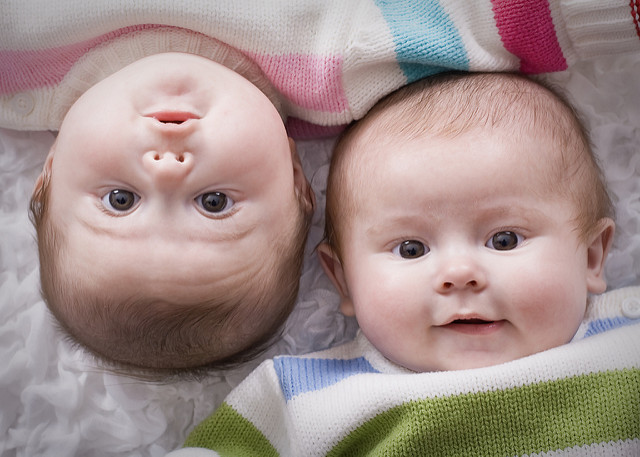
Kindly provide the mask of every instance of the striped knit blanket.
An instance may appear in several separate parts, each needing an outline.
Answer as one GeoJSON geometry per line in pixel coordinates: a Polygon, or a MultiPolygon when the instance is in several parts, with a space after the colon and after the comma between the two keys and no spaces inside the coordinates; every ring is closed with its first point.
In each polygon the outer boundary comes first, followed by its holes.
{"type": "Polygon", "coordinates": [[[335,456],[339,455],[430,456],[511,456],[520,455],[575,456],[581,455],[640,456],[640,286],[606,293],[592,300],[588,315],[571,343],[505,364],[480,369],[416,374],[397,366],[383,358],[360,333],[353,343],[306,356],[283,356],[265,362],[231,393],[220,408],[192,432],[185,445],[213,449],[217,452],[188,448],[172,453],[172,457],[195,455],[248,456],[335,456]]]}
{"type": "Polygon", "coordinates": [[[334,134],[345,124],[360,118],[379,98],[409,82],[448,69],[536,73],[561,71],[574,62],[598,56],[640,51],[639,0],[431,0],[418,1],[388,0],[321,0],[236,1],[186,0],[123,1],[97,0],[82,2],[39,0],[1,0],[0,5],[0,127],[24,130],[57,129],[66,111],[82,92],[99,80],[139,58],[158,52],[175,51],[195,53],[214,59],[221,58],[210,40],[225,44],[256,65],[276,93],[288,121],[289,133],[297,138],[334,134]]]}

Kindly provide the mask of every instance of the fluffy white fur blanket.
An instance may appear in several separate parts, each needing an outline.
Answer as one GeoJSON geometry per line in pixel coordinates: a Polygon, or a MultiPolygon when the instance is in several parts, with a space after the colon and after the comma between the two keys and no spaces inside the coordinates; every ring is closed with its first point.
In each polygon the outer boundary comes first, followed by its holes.
{"type": "MultiPolygon", "coordinates": [[[[210,377],[203,382],[185,382],[167,385],[154,385],[102,372],[80,351],[73,350],[61,340],[39,295],[37,257],[33,230],[28,220],[27,207],[31,190],[53,139],[52,133],[0,131],[0,456],[161,456],[180,445],[191,428],[214,410],[224,397],[257,363],[253,363],[233,372],[210,377]]],[[[610,58],[582,64],[566,72],[547,76],[566,90],[580,112],[584,115],[596,149],[602,161],[617,209],[618,225],[615,242],[606,270],[610,288],[640,284],[640,56],[610,58]]],[[[309,240],[298,306],[288,322],[284,337],[264,358],[279,353],[301,353],[324,348],[351,339],[355,333],[356,323],[338,314],[337,296],[319,267],[312,252],[322,235],[325,181],[332,140],[302,142],[299,146],[305,168],[318,197],[318,206],[309,240]]]]}

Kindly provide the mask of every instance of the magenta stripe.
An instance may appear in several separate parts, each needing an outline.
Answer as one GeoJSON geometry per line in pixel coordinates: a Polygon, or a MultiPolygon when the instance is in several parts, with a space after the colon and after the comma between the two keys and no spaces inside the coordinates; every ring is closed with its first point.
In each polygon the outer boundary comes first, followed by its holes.
{"type": "Polygon", "coordinates": [[[567,69],[567,64],[556,36],[549,5],[547,0],[492,0],[494,15],[499,32],[506,49],[513,54],[520,58],[520,70],[525,73],[535,73],[559,71],[567,69]]]}
{"type": "Polygon", "coordinates": [[[636,32],[636,33],[640,39],[640,2],[637,0],[630,0],[630,4],[632,19],[635,26],[636,32]]]}
{"type": "Polygon", "coordinates": [[[0,50],[0,94],[4,94],[28,90],[55,85],[61,81],[77,60],[94,47],[104,42],[133,31],[157,28],[166,26],[147,24],[122,28],[100,36],[82,42],[55,48],[35,50],[0,50]]]}

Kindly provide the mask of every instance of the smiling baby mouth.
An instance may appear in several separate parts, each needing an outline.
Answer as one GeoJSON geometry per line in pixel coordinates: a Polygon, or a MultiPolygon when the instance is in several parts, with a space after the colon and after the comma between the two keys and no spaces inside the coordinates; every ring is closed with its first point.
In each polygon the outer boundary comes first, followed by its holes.
{"type": "Polygon", "coordinates": [[[471,325],[478,324],[489,324],[495,322],[493,321],[486,320],[475,318],[471,318],[473,319],[457,319],[451,322],[453,324],[467,324],[471,325]]]}

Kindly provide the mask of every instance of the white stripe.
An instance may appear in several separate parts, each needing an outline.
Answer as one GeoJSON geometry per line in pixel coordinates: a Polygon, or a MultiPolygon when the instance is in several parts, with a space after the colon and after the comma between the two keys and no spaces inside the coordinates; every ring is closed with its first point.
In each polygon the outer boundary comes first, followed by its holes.
{"type": "Polygon", "coordinates": [[[552,17],[557,30],[558,38],[568,63],[573,63],[577,60],[584,60],[599,56],[604,56],[626,52],[637,52],[639,47],[639,40],[631,14],[628,0],[566,0],[557,5],[552,2],[552,17]],[[566,32],[558,31],[561,24],[563,24],[566,32]]]}
{"type": "Polygon", "coordinates": [[[234,388],[224,401],[245,418],[253,423],[256,427],[270,442],[276,448],[280,455],[299,455],[296,449],[290,449],[288,435],[293,433],[296,424],[291,423],[287,408],[286,402],[282,393],[278,379],[273,368],[273,360],[266,360],[255,370],[235,389],[234,388]]]}
{"type": "Polygon", "coordinates": [[[396,45],[390,29],[379,8],[371,2],[344,2],[358,5],[358,9],[352,12],[354,19],[350,29],[351,34],[338,44],[342,45],[341,53],[344,57],[343,68],[343,87],[351,109],[351,113],[356,120],[362,118],[375,103],[383,96],[406,84],[407,80],[397,61],[395,50],[396,45]]]}
{"type": "Polygon", "coordinates": [[[318,391],[301,394],[290,401],[288,405],[291,416],[296,418],[295,428],[299,430],[296,441],[303,447],[297,454],[311,456],[324,454],[365,421],[386,410],[408,401],[477,392],[501,390],[588,373],[631,367],[640,367],[640,333],[637,325],[632,325],[501,365],[479,369],[407,375],[364,374],[350,377],[334,385],[318,391]]]}
{"type": "MultiPolygon", "coordinates": [[[[127,0],[116,1],[110,0],[61,0],[53,2],[46,0],[2,0],[0,10],[0,49],[44,49],[77,43],[123,27],[140,24],[162,24],[188,28],[217,38],[245,51],[320,53],[339,52],[344,48],[344,39],[352,27],[351,22],[362,2],[345,2],[341,0],[325,0],[321,2],[314,0],[264,1],[255,0],[250,2],[197,0],[188,0],[177,3],[170,0],[138,0],[134,2],[127,0]]],[[[375,8],[369,0],[365,5],[375,8]]]]}
{"type": "Polygon", "coordinates": [[[457,2],[442,2],[442,6],[449,16],[462,38],[469,60],[469,71],[502,71],[519,69],[519,59],[505,49],[497,28],[490,0],[478,0],[470,2],[462,0],[457,2]]]}
{"type": "Polygon", "coordinates": [[[577,54],[572,41],[567,31],[567,25],[561,8],[559,4],[555,2],[550,2],[549,1],[552,21],[556,34],[557,39],[567,64],[577,61],[577,54]]]}

